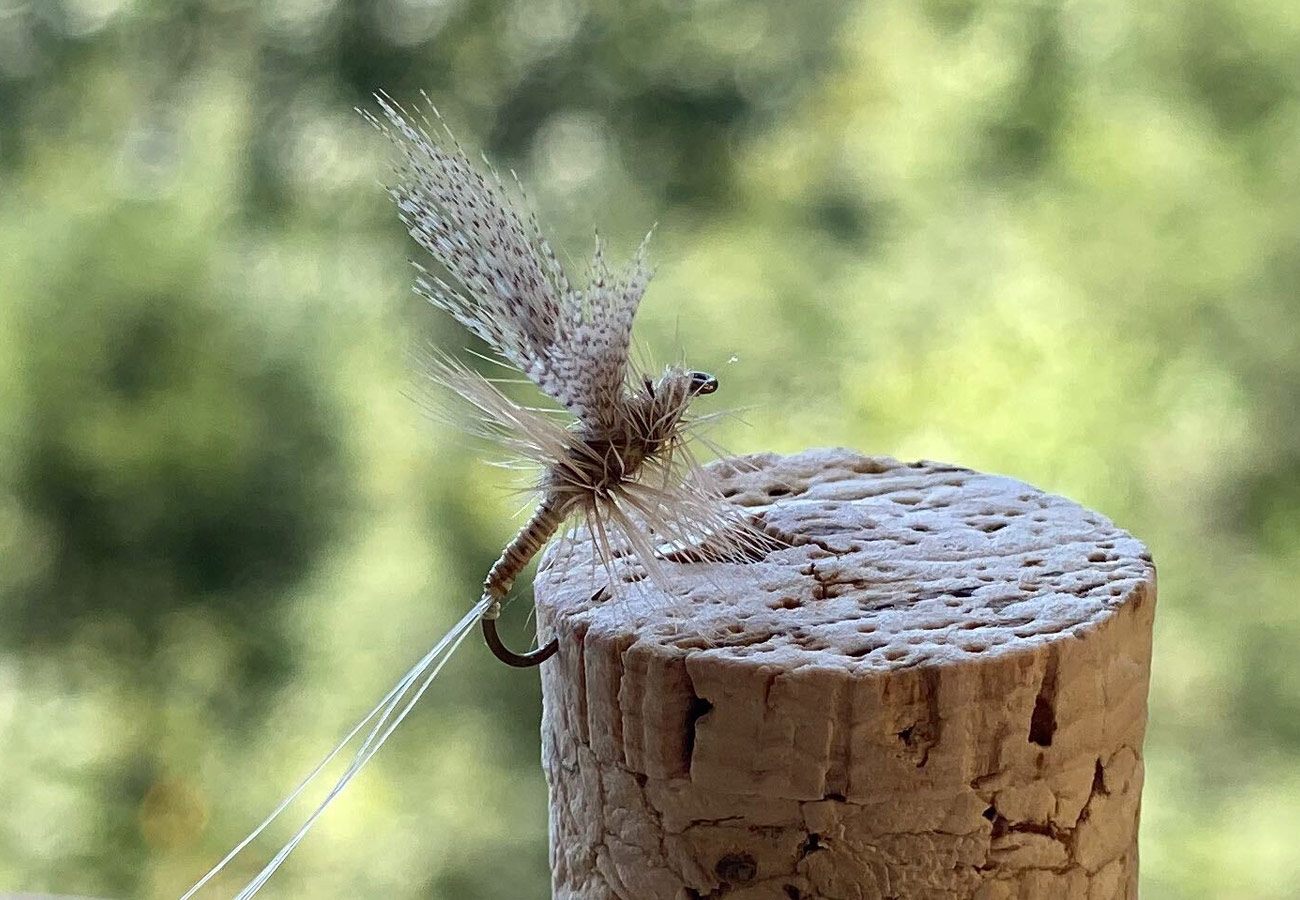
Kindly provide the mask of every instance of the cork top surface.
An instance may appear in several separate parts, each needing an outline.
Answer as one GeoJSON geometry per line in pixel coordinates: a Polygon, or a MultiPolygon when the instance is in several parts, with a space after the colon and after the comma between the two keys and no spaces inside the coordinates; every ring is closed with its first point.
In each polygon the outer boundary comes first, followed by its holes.
{"type": "Polygon", "coordinates": [[[622,565],[613,573],[622,584],[607,592],[611,574],[592,564],[589,542],[546,554],[536,579],[536,597],[546,619],[565,619],[568,625],[626,634],[632,642],[656,644],[666,654],[702,652],[757,664],[898,669],[924,664],[969,663],[982,656],[1013,653],[1044,641],[1096,627],[1133,593],[1153,585],[1154,567],[1145,546],[1101,515],[1015,480],[928,461],[907,463],[836,448],[785,456],[762,454],[720,461],[711,466],[726,496],[749,511],[763,530],[785,544],[760,558],[735,563],[661,562],[670,580],[666,588],[643,579],[633,566],[622,565]]]}

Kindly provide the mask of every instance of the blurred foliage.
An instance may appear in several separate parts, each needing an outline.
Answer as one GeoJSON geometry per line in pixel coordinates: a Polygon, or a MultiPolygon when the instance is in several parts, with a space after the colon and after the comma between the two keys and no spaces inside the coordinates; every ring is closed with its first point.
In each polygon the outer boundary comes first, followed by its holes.
{"type": "MultiPolygon", "coordinates": [[[[181,0],[5,0],[0,6],[0,753],[0,888],[107,896],[174,896],[239,838],[476,596],[476,585],[512,527],[510,485],[408,399],[407,348],[426,339],[455,347],[459,332],[409,296],[408,245],[381,190],[388,150],[352,110],[381,87],[404,100],[428,89],[466,142],[519,172],[562,249],[581,260],[594,224],[628,251],[655,220],[658,273],[641,318],[648,346],[721,371],[726,398],[750,411],[718,438],[735,451],[837,444],[1006,472],[1098,508],[1151,543],[1162,574],[1142,842],[1144,897],[1300,897],[1300,672],[1292,655],[1300,639],[1300,417],[1300,6],[1256,0],[1171,3],[837,2],[487,0],[181,0]]],[[[536,677],[504,672],[472,646],[269,888],[276,896],[539,897],[547,894],[545,793],[538,767],[536,677]]]]}

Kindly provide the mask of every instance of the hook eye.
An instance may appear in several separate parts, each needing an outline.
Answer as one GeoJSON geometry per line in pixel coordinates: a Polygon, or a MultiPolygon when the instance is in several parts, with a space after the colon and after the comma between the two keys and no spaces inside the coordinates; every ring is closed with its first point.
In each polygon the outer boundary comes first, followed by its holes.
{"type": "Polygon", "coordinates": [[[705,372],[693,371],[690,374],[691,385],[690,390],[691,395],[702,395],[714,393],[718,389],[719,385],[718,379],[711,374],[705,372]]]}

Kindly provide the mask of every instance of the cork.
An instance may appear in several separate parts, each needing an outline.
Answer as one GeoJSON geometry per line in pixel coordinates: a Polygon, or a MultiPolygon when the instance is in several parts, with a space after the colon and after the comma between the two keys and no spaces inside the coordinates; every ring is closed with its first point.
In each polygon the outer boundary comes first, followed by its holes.
{"type": "Polygon", "coordinates": [[[1155,587],[1155,569],[1145,546],[1100,515],[1015,480],[932,462],[904,463],[838,449],[743,457],[714,464],[725,493],[785,546],[737,563],[667,562],[668,588],[637,580],[611,595],[606,571],[553,555],[544,561],[535,584],[540,633],[559,635],[559,654],[543,666],[543,763],[549,785],[553,896],[565,900],[892,898],[1136,898],[1137,841],[1155,587]]]}

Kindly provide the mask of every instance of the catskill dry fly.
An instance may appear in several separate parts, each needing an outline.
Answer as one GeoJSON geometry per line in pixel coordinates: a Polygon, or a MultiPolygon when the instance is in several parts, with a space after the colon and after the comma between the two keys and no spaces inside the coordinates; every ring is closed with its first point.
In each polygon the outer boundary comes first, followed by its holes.
{"type": "Polygon", "coordinates": [[[429,115],[412,116],[382,93],[377,98],[379,114],[361,111],[396,147],[395,179],[389,191],[411,236],[428,257],[417,264],[416,291],[489,346],[500,364],[518,371],[559,406],[552,410],[520,404],[464,362],[438,355],[427,361],[427,375],[450,397],[459,397],[472,411],[461,423],[541,472],[533,484],[536,508],[487,573],[479,601],[272,813],[181,898],[188,900],[267,827],[368,726],[370,730],[349,765],[306,821],[237,897],[253,896],[406,716],[477,621],[493,655],[515,668],[541,664],[560,649],[553,638],[537,649],[521,653],[508,649],[497,635],[496,621],[518,575],[556,534],[591,540],[613,595],[637,579],[618,576],[632,567],[653,583],[666,583],[665,559],[690,551],[691,559],[724,561],[763,552],[773,544],[748,516],[722,499],[691,449],[704,418],[688,415],[693,401],[719,389],[715,376],[681,366],[645,371],[631,360],[633,319],[651,276],[643,243],[630,264],[613,269],[598,238],[585,284],[571,282],[531,212],[512,203],[500,178],[490,166],[474,166],[429,103],[429,115]]]}

